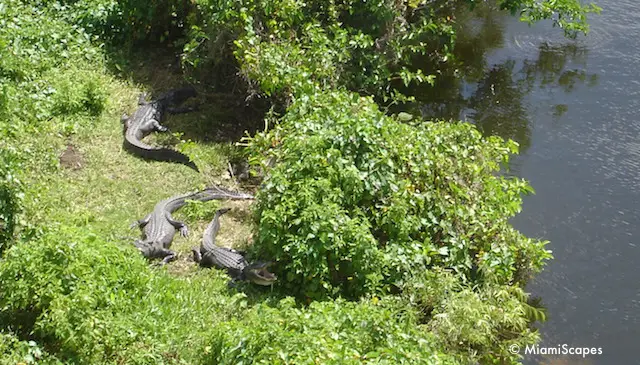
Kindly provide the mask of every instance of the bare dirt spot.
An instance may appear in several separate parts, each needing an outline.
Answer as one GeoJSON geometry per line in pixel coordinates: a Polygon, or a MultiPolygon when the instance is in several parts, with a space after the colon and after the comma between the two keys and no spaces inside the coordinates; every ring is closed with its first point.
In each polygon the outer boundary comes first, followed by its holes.
{"type": "Polygon", "coordinates": [[[59,159],[60,165],[66,168],[74,170],[78,170],[83,168],[85,164],[85,160],[83,155],[78,151],[74,145],[69,143],[64,151],[60,154],[59,159]]]}

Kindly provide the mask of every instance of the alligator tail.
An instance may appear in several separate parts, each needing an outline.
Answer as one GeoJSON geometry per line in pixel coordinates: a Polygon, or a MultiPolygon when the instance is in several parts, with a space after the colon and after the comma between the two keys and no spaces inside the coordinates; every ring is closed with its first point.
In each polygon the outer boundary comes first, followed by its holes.
{"type": "Polygon", "coordinates": [[[203,234],[203,241],[202,245],[205,251],[208,252],[214,248],[216,237],[220,228],[220,224],[219,220],[221,216],[231,210],[230,208],[223,208],[217,210],[213,219],[208,225],[205,230],[203,234]]]}
{"type": "Polygon", "coordinates": [[[150,160],[172,162],[183,164],[199,172],[199,170],[195,163],[186,155],[178,151],[168,148],[156,148],[137,140],[133,141],[128,138],[125,138],[124,145],[125,149],[134,154],[146,159],[150,160]]]}
{"type": "Polygon", "coordinates": [[[210,185],[198,194],[202,194],[202,198],[205,201],[215,199],[220,199],[243,200],[251,200],[256,198],[253,195],[246,193],[234,191],[215,185],[210,185]]]}

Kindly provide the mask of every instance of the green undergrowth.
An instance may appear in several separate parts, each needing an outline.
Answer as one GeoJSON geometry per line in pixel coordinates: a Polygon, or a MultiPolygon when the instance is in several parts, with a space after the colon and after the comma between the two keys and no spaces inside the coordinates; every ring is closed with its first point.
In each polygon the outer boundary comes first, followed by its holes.
{"type": "Polygon", "coordinates": [[[48,351],[55,352],[59,359],[80,363],[161,363],[176,355],[184,361],[197,359],[205,345],[204,334],[209,333],[217,324],[238,314],[238,296],[228,292],[225,277],[214,272],[201,271],[177,278],[161,269],[153,270],[128,247],[121,247],[94,234],[75,227],[63,227],[51,231],[29,245],[19,245],[7,252],[0,275],[3,284],[2,308],[3,322],[9,324],[7,329],[15,333],[43,340],[48,351]],[[18,322],[16,317],[24,319],[18,322]]]}
{"type": "Polygon", "coordinates": [[[312,298],[340,295],[354,299],[365,294],[388,293],[403,280],[406,274],[441,267],[456,271],[469,283],[488,281],[504,284],[520,284],[539,271],[550,255],[544,248],[545,242],[528,239],[513,229],[507,221],[521,210],[521,197],[534,191],[525,181],[517,178],[502,178],[494,175],[517,149],[517,145],[497,137],[484,138],[471,124],[436,122],[418,126],[404,124],[384,115],[371,99],[344,92],[324,92],[305,96],[294,102],[280,122],[268,132],[259,134],[249,142],[257,160],[277,161],[259,193],[256,215],[258,229],[255,250],[278,261],[276,269],[283,278],[281,284],[292,292],[312,298]]]}

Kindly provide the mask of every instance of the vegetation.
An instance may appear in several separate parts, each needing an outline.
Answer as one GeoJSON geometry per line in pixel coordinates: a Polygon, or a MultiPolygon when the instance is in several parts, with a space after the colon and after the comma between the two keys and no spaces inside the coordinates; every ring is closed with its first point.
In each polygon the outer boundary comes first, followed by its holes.
{"type": "MultiPolygon", "coordinates": [[[[399,86],[411,84],[433,84],[439,71],[449,63],[454,62],[453,52],[456,37],[454,18],[459,9],[477,5],[475,0],[449,1],[352,1],[338,2],[328,1],[254,0],[230,1],[200,0],[196,2],[201,17],[191,21],[190,40],[184,47],[186,62],[197,69],[217,68],[231,59],[237,63],[244,77],[250,84],[249,90],[270,95],[308,92],[315,84],[322,89],[343,86],[358,93],[376,96],[382,100],[405,100],[408,96],[399,95],[399,86]]],[[[600,11],[595,5],[582,5],[577,0],[551,1],[522,1],[500,0],[497,5],[515,14],[520,13],[522,20],[531,22],[554,17],[556,23],[570,36],[589,30],[585,17],[587,13],[600,11]]]]}
{"type": "Polygon", "coordinates": [[[470,124],[436,123],[416,126],[400,123],[380,112],[373,101],[353,94],[324,92],[294,103],[276,128],[252,140],[252,149],[266,152],[269,161],[277,161],[259,193],[257,210],[258,232],[254,248],[263,256],[276,258],[279,273],[290,292],[299,292],[311,297],[321,293],[356,298],[364,294],[388,293],[391,285],[403,280],[405,274],[437,267],[450,268],[472,282],[482,279],[505,284],[523,281],[529,273],[538,272],[548,255],[543,243],[528,239],[513,230],[507,220],[520,210],[520,195],[532,191],[521,179],[497,177],[493,175],[517,148],[513,142],[507,143],[496,137],[484,139],[470,124]]]}
{"type": "MultiPolygon", "coordinates": [[[[533,192],[524,180],[498,176],[518,144],[495,137],[484,138],[473,126],[462,123],[408,121],[386,114],[385,105],[414,97],[405,85],[437,83],[439,70],[455,61],[456,15],[476,1],[345,2],[264,0],[130,1],[92,0],[39,2],[8,0],[0,4],[0,53],[0,88],[0,339],[1,363],[177,363],[425,363],[430,364],[519,363],[520,355],[508,353],[509,345],[535,344],[539,336],[531,324],[545,314],[532,306],[522,286],[550,257],[544,242],[526,238],[510,226],[507,220],[520,210],[522,194],[533,192]],[[250,254],[275,260],[279,283],[270,291],[241,284],[228,289],[224,272],[196,269],[187,257],[217,204],[190,204],[178,214],[188,218],[193,236],[173,242],[181,258],[164,269],[152,267],[134,250],[127,226],[168,195],[223,181],[227,163],[238,155],[233,138],[221,139],[217,131],[237,120],[210,96],[225,92],[230,99],[265,100],[272,111],[265,116],[268,129],[247,137],[245,153],[262,180],[254,210],[236,202],[234,213],[224,219],[220,241],[228,245],[249,245],[250,254]],[[176,117],[167,122],[179,133],[156,142],[172,144],[191,156],[201,168],[202,174],[175,164],[144,162],[121,151],[120,113],[133,110],[139,88],[162,90],[184,83],[183,74],[203,91],[201,114],[176,117]],[[148,43],[161,46],[169,54],[150,61],[136,57],[132,49],[148,43]],[[172,52],[181,53],[184,74],[171,72],[172,52]]],[[[530,21],[553,17],[568,35],[587,30],[585,14],[599,9],[574,0],[534,1],[500,1],[496,5],[530,21]]]]}

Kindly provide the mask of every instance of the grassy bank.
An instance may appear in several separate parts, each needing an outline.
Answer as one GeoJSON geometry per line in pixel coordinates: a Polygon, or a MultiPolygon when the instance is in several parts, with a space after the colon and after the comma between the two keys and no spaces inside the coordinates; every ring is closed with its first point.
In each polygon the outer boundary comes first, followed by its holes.
{"type": "MultiPolygon", "coordinates": [[[[189,259],[191,247],[198,245],[203,230],[216,208],[216,203],[185,207],[176,216],[189,222],[191,233],[189,239],[175,238],[174,247],[180,254],[178,262],[166,268],[151,268],[131,244],[140,232],[129,230],[129,223],[147,214],[159,200],[213,183],[237,188],[227,174],[228,159],[233,153],[232,140],[239,132],[228,128],[236,118],[220,104],[204,96],[195,101],[201,106],[198,113],[170,118],[166,123],[173,130],[189,134],[197,143],[176,135],[158,136],[150,141],[183,149],[200,165],[201,174],[179,165],[144,161],[125,152],[122,147],[121,113],[133,113],[140,91],[156,93],[184,83],[180,70],[159,66],[168,59],[143,60],[143,52],[129,60],[132,65],[126,72],[113,67],[114,61],[101,47],[101,42],[89,42],[90,35],[77,29],[55,6],[43,7],[13,1],[10,8],[2,8],[3,31],[1,44],[12,57],[2,59],[3,106],[0,131],[2,148],[3,228],[8,228],[10,219],[14,219],[16,228],[1,245],[4,252],[0,265],[2,288],[0,311],[2,322],[0,348],[2,363],[134,363],[193,362],[205,355],[203,350],[214,324],[234,317],[238,310],[236,292],[228,292],[225,274],[215,271],[200,271],[189,259]],[[49,28],[50,33],[42,33],[42,26],[49,28]]],[[[220,241],[229,246],[245,244],[250,235],[247,204],[231,203],[235,211],[224,218],[220,241]]]]}

